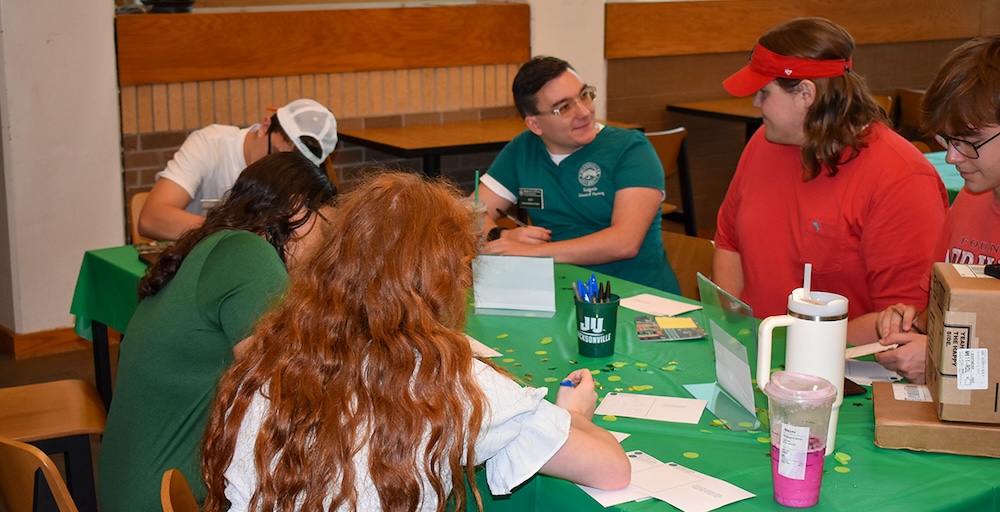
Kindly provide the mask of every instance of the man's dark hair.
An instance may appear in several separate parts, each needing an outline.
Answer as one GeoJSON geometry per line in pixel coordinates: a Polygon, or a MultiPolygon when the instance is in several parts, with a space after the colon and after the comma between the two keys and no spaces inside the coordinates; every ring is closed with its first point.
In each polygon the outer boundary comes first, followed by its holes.
{"type": "MultiPolygon", "coordinates": [[[[266,133],[269,135],[275,133],[282,137],[286,141],[290,143],[292,142],[290,138],[282,126],[276,113],[271,116],[271,121],[266,133]]],[[[322,149],[318,141],[312,137],[307,135],[303,135],[299,137],[299,139],[307,149],[317,157],[322,156],[322,149]]]]}
{"type": "Polygon", "coordinates": [[[515,105],[521,117],[538,114],[536,93],[548,82],[560,76],[565,72],[573,69],[568,62],[555,57],[543,56],[536,56],[526,63],[520,68],[513,81],[512,90],[515,105]]]}

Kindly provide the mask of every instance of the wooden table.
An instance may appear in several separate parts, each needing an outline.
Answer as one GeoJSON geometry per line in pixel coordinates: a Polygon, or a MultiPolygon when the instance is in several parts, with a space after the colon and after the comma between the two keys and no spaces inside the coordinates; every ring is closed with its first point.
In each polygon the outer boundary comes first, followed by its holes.
{"type": "MultiPolygon", "coordinates": [[[[338,135],[341,140],[406,158],[422,157],[422,171],[426,176],[439,175],[441,155],[447,155],[500,150],[512,139],[527,129],[522,118],[502,118],[486,120],[379,128],[338,130],[338,135]]],[[[621,128],[642,129],[639,125],[611,122],[606,123],[621,128]]]]}
{"type": "Polygon", "coordinates": [[[745,123],[745,138],[747,142],[762,124],[762,118],[760,109],[753,106],[753,95],[749,97],[679,103],[667,105],[667,111],[716,119],[745,123]]]}

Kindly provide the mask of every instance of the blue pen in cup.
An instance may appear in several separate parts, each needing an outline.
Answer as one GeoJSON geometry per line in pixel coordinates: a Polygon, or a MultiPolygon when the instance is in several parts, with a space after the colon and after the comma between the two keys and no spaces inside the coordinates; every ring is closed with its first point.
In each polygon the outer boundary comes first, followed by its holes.
{"type": "Polygon", "coordinates": [[[562,387],[575,387],[575,385],[570,379],[566,379],[562,381],[561,380],[560,385],[562,387]]]}

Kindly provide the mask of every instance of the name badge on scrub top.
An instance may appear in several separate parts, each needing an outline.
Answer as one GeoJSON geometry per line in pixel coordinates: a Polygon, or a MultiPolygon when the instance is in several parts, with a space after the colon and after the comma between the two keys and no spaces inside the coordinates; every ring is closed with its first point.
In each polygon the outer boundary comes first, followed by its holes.
{"type": "Polygon", "coordinates": [[[519,188],[519,200],[518,205],[520,208],[535,209],[544,209],[544,200],[543,189],[539,188],[519,188]]]}

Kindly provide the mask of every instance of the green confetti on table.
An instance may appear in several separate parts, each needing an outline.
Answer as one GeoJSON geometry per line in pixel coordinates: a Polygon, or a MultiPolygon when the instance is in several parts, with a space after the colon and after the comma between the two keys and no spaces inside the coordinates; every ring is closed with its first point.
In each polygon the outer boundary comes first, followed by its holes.
{"type": "Polygon", "coordinates": [[[600,370],[596,370],[590,370],[590,373],[593,375],[598,375],[600,374],[600,370]]]}
{"type": "Polygon", "coordinates": [[[668,362],[668,365],[675,365],[679,364],[675,361],[672,361],[668,362]]]}
{"type": "Polygon", "coordinates": [[[512,353],[516,351],[513,349],[507,349],[506,352],[508,353],[512,353]]]}
{"type": "Polygon", "coordinates": [[[644,391],[648,390],[653,389],[653,385],[637,385],[631,387],[630,390],[635,391],[644,391]]]}
{"type": "Polygon", "coordinates": [[[621,368],[626,366],[629,364],[626,362],[617,361],[610,364],[616,368],[621,368]]]}
{"type": "Polygon", "coordinates": [[[833,470],[839,473],[847,473],[851,471],[852,470],[848,467],[844,466],[836,466],[833,470]]]}
{"type": "Polygon", "coordinates": [[[545,345],[549,344],[553,342],[553,338],[551,337],[546,337],[542,339],[540,343],[544,345],[545,345]]]}
{"type": "Polygon", "coordinates": [[[635,366],[640,367],[647,367],[648,365],[647,363],[639,362],[635,363],[635,366]]]}
{"type": "Polygon", "coordinates": [[[561,380],[555,377],[547,377],[543,379],[546,382],[558,382],[561,380]]]}
{"type": "Polygon", "coordinates": [[[700,429],[700,432],[708,434],[713,434],[713,432],[707,429],[700,429]]]}
{"type": "Polygon", "coordinates": [[[745,327],[738,332],[739,335],[744,336],[749,335],[751,331],[745,327]]]}
{"type": "Polygon", "coordinates": [[[543,362],[547,362],[550,360],[547,358],[543,358],[539,361],[543,362]]]}
{"type": "Polygon", "coordinates": [[[838,452],[834,454],[834,459],[838,462],[842,464],[847,464],[851,460],[851,456],[842,452],[838,452]]]}
{"type": "Polygon", "coordinates": [[[510,334],[504,333],[496,336],[499,339],[504,339],[510,336],[508,335],[510,334]]]}
{"type": "Polygon", "coordinates": [[[667,371],[674,371],[676,367],[672,366],[665,366],[667,367],[663,367],[660,369],[667,371]]]}
{"type": "Polygon", "coordinates": [[[743,421],[745,422],[739,422],[738,425],[744,428],[751,428],[755,425],[753,424],[755,423],[743,421]]]}
{"type": "Polygon", "coordinates": [[[547,355],[547,351],[541,350],[537,351],[535,351],[535,354],[538,355],[547,355]]]}
{"type": "Polygon", "coordinates": [[[617,417],[614,415],[606,415],[601,418],[605,421],[612,422],[617,421],[617,417]]]}
{"type": "Polygon", "coordinates": [[[725,425],[728,421],[720,419],[715,419],[710,422],[710,425],[715,426],[725,425]]]}
{"type": "Polygon", "coordinates": [[[619,392],[625,391],[624,390],[624,388],[614,388],[614,391],[619,392]]]}
{"type": "Polygon", "coordinates": [[[616,375],[611,376],[607,377],[607,380],[610,382],[616,382],[621,380],[621,377],[616,375]]]}
{"type": "Polygon", "coordinates": [[[699,457],[699,454],[695,452],[684,452],[683,455],[686,458],[691,459],[695,459],[699,457]]]}
{"type": "Polygon", "coordinates": [[[506,363],[510,363],[515,361],[515,359],[513,358],[503,358],[501,361],[506,363]]]}
{"type": "Polygon", "coordinates": [[[520,363],[514,363],[513,366],[518,367],[522,366],[522,364],[520,363]]]}
{"type": "Polygon", "coordinates": [[[757,437],[757,441],[761,443],[770,443],[770,437],[765,437],[761,436],[763,437],[757,437]]]}

